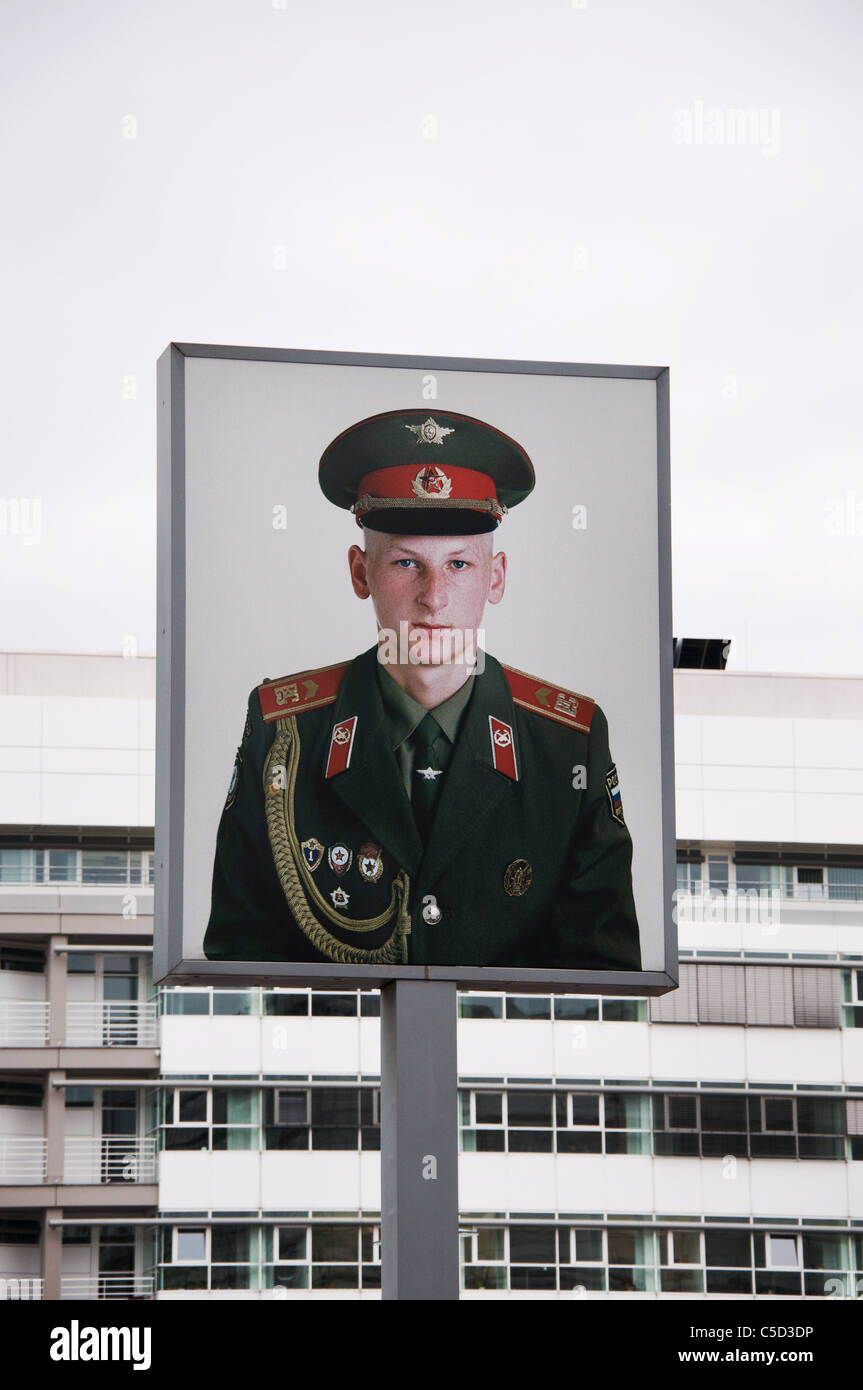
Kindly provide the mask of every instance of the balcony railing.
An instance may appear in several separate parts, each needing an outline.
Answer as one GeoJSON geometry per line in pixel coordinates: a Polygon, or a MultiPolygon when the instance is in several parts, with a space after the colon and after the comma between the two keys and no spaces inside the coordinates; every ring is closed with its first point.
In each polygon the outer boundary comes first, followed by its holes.
{"type": "Polygon", "coordinates": [[[134,1298],[153,1298],[153,1277],[128,1274],[100,1275],[85,1276],[63,1276],[61,1280],[61,1298],[83,1300],[126,1300],[134,1298]]]}
{"type": "Polygon", "coordinates": [[[13,1300],[20,1301],[41,1300],[43,1292],[43,1280],[37,1276],[8,1274],[0,1277],[0,1300],[13,1300]]]}
{"type": "Polygon", "coordinates": [[[78,1184],[131,1182],[136,1183],[154,1183],[156,1179],[156,1142],[154,1137],[75,1137],[66,1137],[64,1145],[64,1182],[78,1184]]]}
{"type": "Polygon", "coordinates": [[[0,1183],[13,1184],[39,1184],[45,1181],[46,1171],[46,1152],[47,1142],[45,1138],[32,1136],[0,1136],[0,1183]]]}
{"type": "Polygon", "coordinates": [[[0,1005],[0,1047],[33,1047],[46,1045],[49,1037],[50,1011],[50,1004],[46,1002],[34,1001],[4,1000],[0,1005]]]}
{"type": "Polygon", "coordinates": [[[65,1042],[67,1046],[141,1046],[154,1047],[157,1041],[157,1007],[155,1003],[115,1002],[88,1002],[78,1001],[67,1004],[65,1042]]]}

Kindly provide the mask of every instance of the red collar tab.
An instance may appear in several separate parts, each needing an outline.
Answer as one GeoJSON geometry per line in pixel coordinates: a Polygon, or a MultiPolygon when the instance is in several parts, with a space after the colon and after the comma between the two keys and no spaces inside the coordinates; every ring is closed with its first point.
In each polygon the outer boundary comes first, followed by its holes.
{"type": "Polygon", "coordinates": [[[327,779],[347,770],[350,764],[353,743],[358,721],[358,716],[353,716],[333,726],[325,775],[327,779]]]}
{"type": "Polygon", "coordinates": [[[518,779],[513,730],[510,725],[490,714],[489,719],[489,726],[492,754],[495,769],[514,781],[518,779]]]}

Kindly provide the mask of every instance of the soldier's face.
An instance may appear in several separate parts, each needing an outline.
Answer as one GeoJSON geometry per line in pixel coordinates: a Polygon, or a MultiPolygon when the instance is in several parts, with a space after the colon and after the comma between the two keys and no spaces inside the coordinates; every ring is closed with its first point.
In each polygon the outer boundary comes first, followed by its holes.
{"type": "Polygon", "coordinates": [[[499,604],[505,591],[506,557],[502,552],[494,556],[492,533],[471,536],[405,536],[367,531],[365,552],[357,546],[350,547],[349,559],[352,584],[357,597],[372,599],[379,629],[399,635],[401,623],[407,623],[411,643],[425,643],[430,654],[441,645],[431,635],[451,630],[474,642],[487,603],[499,604]]]}

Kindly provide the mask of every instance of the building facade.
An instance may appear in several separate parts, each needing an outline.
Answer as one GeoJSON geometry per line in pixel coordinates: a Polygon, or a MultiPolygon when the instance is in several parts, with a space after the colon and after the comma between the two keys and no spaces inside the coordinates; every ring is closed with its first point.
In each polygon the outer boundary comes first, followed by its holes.
{"type": "MultiPolygon", "coordinates": [[[[680,989],[656,1000],[463,992],[459,996],[460,1248],[464,1299],[858,1297],[863,1279],[863,679],[677,670],[675,680],[680,989]]],[[[380,1298],[380,1000],[376,991],[151,987],[154,662],[108,657],[7,652],[0,659],[0,1287],[6,1298],[380,1298]]]]}

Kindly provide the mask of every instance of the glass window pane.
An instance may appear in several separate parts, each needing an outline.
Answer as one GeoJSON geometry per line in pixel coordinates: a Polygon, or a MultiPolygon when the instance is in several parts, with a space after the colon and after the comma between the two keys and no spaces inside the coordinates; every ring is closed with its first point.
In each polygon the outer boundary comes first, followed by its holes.
{"type": "Polygon", "coordinates": [[[278,1227],[278,1259],[288,1261],[305,1261],[307,1257],[307,1228],[295,1227],[278,1227]]]}
{"type": "Polygon", "coordinates": [[[506,1018],[511,1019],[550,1019],[551,1013],[550,998],[546,996],[507,996],[506,1003],[506,1018]]]}
{"type": "Polygon", "coordinates": [[[577,1020],[596,1021],[599,1017],[599,1002],[597,998],[565,997],[556,998],[554,1002],[555,1019],[560,1021],[577,1020]]]}
{"type": "Polygon", "coordinates": [[[350,1126],[357,1127],[359,1122],[358,1109],[358,1094],[356,1089],[348,1087],[335,1088],[321,1087],[312,1090],[311,1096],[312,1124],[316,1126],[332,1126],[337,1127],[350,1126]]]}
{"type": "Polygon", "coordinates": [[[41,876],[37,876],[36,865],[36,857],[38,853],[41,867],[41,852],[30,849],[0,849],[0,883],[32,883],[42,881],[41,876]]]}
{"type": "Polygon", "coordinates": [[[766,1131],[793,1131],[794,1123],[793,1101],[789,1099],[764,1098],[764,1127],[766,1131]]]}
{"type": "Polygon", "coordinates": [[[180,1122],[199,1123],[207,1120],[207,1090],[181,1090],[177,1093],[178,1109],[178,1118],[180,1122]]]}
{"type": "Polygon", "coordinates": [[[510,1264],[523,1263],[554,1264],[556,1257],[556,1231],[554,1227],[530,1226],[512,1226],[510,1230],[510,1264]]]}
{"type": "Polygon", "coordinates": [[[751,1263],[751,1240],[748,1232],[716,1231],[706,1230],[705,1235],[705,1260],[708,1265],[720,1267],[747,1268],[751,1263]]]}
{"type": "Polygon", "coordinates": [[[465,1019],[503,1019],[503,1001],[501,997],[493,996],[481,998],[459,995],[459,1017],[465,1019]]]}
{"type": "Polygon", "coordinates": [[[598,1095],[587,1095],[571,1094],[572,1125],[599,1125],[599,1103],[600,1099],[598,1095]]]}
{"type": "Polygon", "coordinates": [[[768,1237],[769,1255],[769,1262],[771,1266],[798,1266],[797,1239],[792,1236],[780,1236],[772,1235],[768,1237]]]}
{"type": "Polygon", "coordinates": [[[527,1126],[550,1127],[552,1123],[552,1093],[512,1091],[508,1096],[508,1118],[510,1126],[527,1126]]]}
{"type": "Polygon", "coordinates": [[[211,1233],[211,1244],[212,1248],[211,1259],[213,1263],[245,1263],[256,1257],[252,1250],[252,1237],[256,1234],[250,1227],[233,1226],[213,1226],[211,1233]]]}
{"type": "Polygon", "coordinates": [[[312,1228],[312,1261],[358,1261],[359,1232],[356,1227],[317,1226],[312,1228]]]}
{"type": "Polygon", "coordinates": [[[737,1131],[745,1133],[747,1129],[745,1096],[714,1095],[702,1094],[700,1099],[701,1107],[701,1123],[703,1131],[737,1131]]]}
{"type": "Polygon", "coordinates": [[[269,1016],[307,1016],[309,1012],[309,998],[308,994],[273,992],[265,992],[263,996],[264,1015],[269,1016]]]}
{"type": "Polygon", "coordinates": [[[127,851],[113,851],[81,850],[82,883],[124,883],[128,881],[127,851]]]}
{"type": "Polygon", "coordinates": [[[593,1262],[601,1262],[603,1257],[602,1252],[602,1231],[577,1228],[573,1232],[575,1239],[575,1258],[578,1263],[593,1262]]]}
{"type": "Polygon", "coordinates": [[[671,1233],[671,1247],[672,1263],[677,1264],[699,1264],[701,1260],[700,1234],[696,1232],[675,1231],[671,1233]]]}
{"type": "Polygon", "coordinates": [[[697,1099],[693,1096],[668,1096],[667,1101],[668,1127],[672,1129],[695,1129],[697,1125],[697,1099]]]}
{"type": "Polygon", "coordinates": [[[505,1257],[505,1231],[501,1228],[480,1228],[477,1232],[477,1253],[479,1261],[486,1262],[503,1261],[505,1257]]]}
{"type": "Polygon", "coordinates": [[[48,874],[50,882],[74,882],[77,878],[77,850],[48,850],[48,874]]]}
{"type": "Polygon", "coordinates": [[[176,1235],[176,1261],[181,1262],[200,1262],[206,1260],[206,1230],[177,1230],[176,1235]]]}
{"type": "Polygon", "coordinates": [[[257,1015],[257,995],[252,991],[235,992],[217,989],[213,993],[213,1015],[257,1015]]]}
{"type": "Polygon", "coordinates": [[[476,1124],[501,1124],[503,1120],[503,1102],[501,1093],[477,1092],[475,1099],[476,1124]]]}
{"type": "Polygon", "coordinates": [[[67,973],[74,974],[95,974],[95,955],[82,952],[70,951],[67,956],[67,973]]]}
{"type": "Polygon", "coordinates": [[[307,1108],[307,1093],[303,1091],[291,1091],[279,1090],[276,1094],[276,1117],[275,1122],[280,1125],[304,1125],[308,1123],[307,1108]]]}
{"type": "Polygon", "coordinates": [[[313,1016],[328,1016],[357,1017],[357,994],[339,994],[314,991],[312,995],[312,1004],[311,1011],[313,1016]]]}
{"type": "Polygon", "coordinates": [[[624,1021],[628,1022],[641,1021],[645,1018],[645,1001],[638,999],[602,999],[602,1015],[603,1021],[624,1021]]]}

